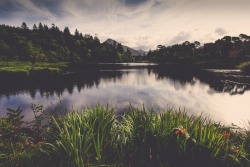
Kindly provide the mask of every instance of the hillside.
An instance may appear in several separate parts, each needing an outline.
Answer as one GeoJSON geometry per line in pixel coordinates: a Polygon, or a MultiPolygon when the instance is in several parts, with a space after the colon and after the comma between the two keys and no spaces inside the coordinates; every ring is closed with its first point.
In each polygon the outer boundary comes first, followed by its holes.
{"type": "MultiPolygon", "coordinates": [[[[140,49],[141,50],[137,50],[125,45],[122,45],[123,48],[126,52],[128,48],[130,52],[131,52],[132,56],[144,56],[148,53],[147,52],[140,49]]],[[[118,45],[116,44],[120,43],[114,40],[109,38],[110,39],[108,39],[103,43],[107,43],[113,46],[115,42],[116,46],[118,45]]]]}
{"type": "Polygon", "coordinates": [[[38,62],[68,62],[75,63],[98,62],[129,62],[134,61],[131,54],[119,49],[115,46],[110,45],[105,43],[101,43],[97,36],[94,37],[88,34],[83,35],[76,29],[74,33],[71,33],[68,27],[67,27],[62,31],[54,24],[50,27],[41,23],[38,25],[34,24],[32,29],[29,29],[26,23],[24,21],[20,27],[13,27],[6,25],[0,25],[0,61],[29,61],[33,63],[38,62]]]}

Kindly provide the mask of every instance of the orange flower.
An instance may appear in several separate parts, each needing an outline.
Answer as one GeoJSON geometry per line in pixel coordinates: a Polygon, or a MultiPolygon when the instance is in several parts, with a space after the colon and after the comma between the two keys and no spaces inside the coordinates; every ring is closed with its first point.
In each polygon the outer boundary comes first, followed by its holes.
{"type": "Polygon", "coordinates": [[[179,134],[180,130],[178,130],[174,133],[176,134],[179,134]]]}
{"type": "Polygon", "coordinates": [[[181,131],[184,135],[186,132],[187,131],[183,128],[182,127],[181,131]]]}
{"type": "Polygon", "coordinates": [[[181,131],[182,134],[186,134],[186,130],[183,128],[179,128],[175,133],[175,134],[179,134],[181,131]]]}
{"type": "Polygon", "coordinates": [[[227,132],[225,130],[223,133],[223,136],[227,138],[228,137],[231,135],[227,132]]]}
{"type": "Polygon", "coordinates": [[[237,149],[235,149],[234,152],[237,153],[240,151],[237,149]]]}

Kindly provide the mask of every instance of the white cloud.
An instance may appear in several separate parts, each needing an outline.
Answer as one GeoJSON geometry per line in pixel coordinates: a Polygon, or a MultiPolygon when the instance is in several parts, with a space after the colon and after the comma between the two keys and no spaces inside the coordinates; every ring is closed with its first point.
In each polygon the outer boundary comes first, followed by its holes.
{"type": "Polygon", "coordinates": [[[221,28],[217,28],[215,31],[215,33],[221,36],[226,34],[228,32],[226,30],[220,27],[221,28]]]}
{"type": "Polygon", "coordinates": [[[35,23],[42,22],[49,25],[54,23],[62,29],[67,25],[73,33],[76,28],[83,33],[98,34],[99,38],[104,41],[108,38],[113,38],[118,41],[126,42],[122,44],[136,48],[153,49],[159,44],[170,44],[182,42],[185,40],[193,41],[198,40],[203,43],[206,42],[212,42],[226,33],[229,35],[238,35],[241,33],[250,34],[250,25],[247,21],[250,14],[248,8],[250,1],[246,0],[240,0],[236,1],[230,0],[206,0],[202,1],[196,0],[141,0],[133,4],[131,0],[130,6],[123,0],[75,0],[69,1],[65,0],[57,1],[46,0],[33,3],[29,0],[11,0],[7,1],[1,1],[0,6],[0,13],[6,14],[0,17],[0,22],[4,24],[17,25],[21,25],[22,21],[26,21],[30,27],[35,23]],[[138,38],[150,36],[151,37],[138,40],[138,38]],[[19,10],[10,10],[14,8],[19,10]]]}
{"type": "Polygon", "coordinates": [[[185,32],[183,31],[179,33],[170,40],[169,44],[171,45],[175,44],[179,44],[189,40],[192,36],[190,32],[185,32]]]}

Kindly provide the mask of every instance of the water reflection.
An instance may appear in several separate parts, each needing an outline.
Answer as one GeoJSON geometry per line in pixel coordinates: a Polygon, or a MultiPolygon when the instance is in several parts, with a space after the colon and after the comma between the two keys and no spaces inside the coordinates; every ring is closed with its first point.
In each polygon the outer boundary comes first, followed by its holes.
{"type": "Polygon", "coordinates": [[[194,77],[198,78],[201,81],[207,84],[213,89],[218,92],[227,92],[231,95],[242,94],[244,94],[245,91],[250,90],[250,76],[244,74],[239,70],[217,70],[213,69],[207,70],[201,70],[193,68],[186,68],[185,70],[171,67],[172,68],[156,68],[156,73],[158,74],[158,78],[160,79],[167,78],[173,79],[184,84],[188,83],[186,82],[192,83],[194,77]]]}
{"type": "Polygon", "coordinates": [[[71,96],[75,86],[79,92],[83,89],[89,89],[94,86],[98,87],[101,78],[105,80],[114,80],[114,82],[122,77],[122,71],[84,71],[80,73],[71,73],[65,74],[61,76],[38,76],[30,78],[31,77],[6,77],[1,80],[0,95],[9,97],[10,96],[17,95],[21,93],[25,92],[29,93],[34,100],[37,91],[42,95],[47,92],[52,95],[60,96],[66,90],[71,96]]]}
{"type": "MultiPolygon", "coordinates": [[[[195,69],[188,68],[184,70],[162,67],[151,67],[149,68],[135,68],[115,70],[106,69],[97,71],[93,70],[53,77],[43,77],[39,76],[31,78],[6,77],[1,80],[0,95],[0,105],[1,111],[0,115],[3,115],[6,108],[9,107],[13,108],[21,106],[24,110],[26,119],[31,119],[32,117],[29,107],[31,103],[38,103],[43,104],[46,110],[51,110],[59,107],[69,111],[73,109],[80,109],[96,105],[98,102],[104,105],[115,106],[121,113],[131,103],[136,106],[140,106],[144,103],[147,108],[153,108],[160,109],[173,106],[187,109],[188,113],[210,115],[213,119],[227,123],[232,123],[239,124],[244,120],[250,120],[250,115],[249,111],[250,107],[249,101],[250,97],[248,84],[248,80],[246,79],[244,91],[237,88],[232,88],[241,93],[232,96],[225,87],[225,82],[228,78],[217,77],[218,73],[210,71],[202,71],[195,69]]],[[[239,81],[227,80],[232,82],[239,83],[239,81]]]]}

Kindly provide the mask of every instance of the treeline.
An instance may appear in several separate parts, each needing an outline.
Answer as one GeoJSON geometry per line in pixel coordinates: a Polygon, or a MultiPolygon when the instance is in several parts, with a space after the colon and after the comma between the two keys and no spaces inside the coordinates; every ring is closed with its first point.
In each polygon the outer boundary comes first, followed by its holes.
{"type": "Polygon", "coordinates": [[[191,61],[199,59],[240,59],[245,58],[250,56],[250,36],[244,34],[240,34],[239,37],[236,37],[226,36],[222,38],[217,40],[213,43],[206,43],[202,46],[201,43],[197,41],[193,42],[186,41],[181,44],[177,44],[170,46],[167,47],[162,45],[158,45],[156,50],[152,51],[150,50],[146,57],[146,59],[147,59],[151,61],[162,62],[174,62],[191,60],[191,61]]]}
{"type": "Polygon", "coordinates": [[[34,63],[38,61],[47,62],[62,62],[60,61],[69,62],[79,63],[90,62],[128,62],[133,60],[130,52],[123,50],[121,44],[112,45],[105,43],[101,43],[97,36],[92,36],[88,34],[83,35],[76,29],[73,35],[67,26],[62,32],[54,23],[50,28],[46,24],[39,23],[39,25],[34,24],[31,30],[24,21],[20,27],[14,27],[6,25],[0,25],[0,61],[30,61],[34,63]]]}

